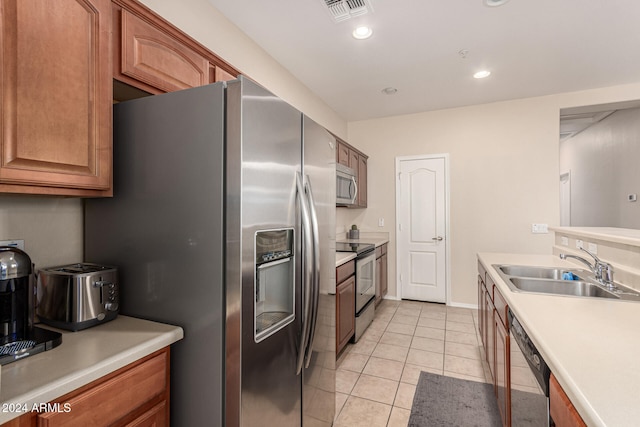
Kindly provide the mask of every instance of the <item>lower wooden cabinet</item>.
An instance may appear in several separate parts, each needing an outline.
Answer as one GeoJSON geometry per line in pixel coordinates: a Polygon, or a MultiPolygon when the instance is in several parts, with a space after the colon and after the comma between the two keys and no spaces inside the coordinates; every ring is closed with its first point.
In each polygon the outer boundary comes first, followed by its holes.
{"type": "Polygon", "coordinates": [[[355,274],[355,261],[350,261],[336,268],[336,281],[337,285],[336,290],[336,355],[338,355],[355,333],[355,295],[356,291],[355,274]]]}
{"type": "Polygon", "coordinates": [[[586,427],[585,423],[580,416],[572,403],[562,388],[553,374],[551,374],[549,388],[549,399],[550,415],[554,422],[556,427],[586,427]]]}
{"type": "Polygon", "coordinates": [[[51,412],[31,412],[4,424],[0,427],[70,427],[133,426],[139,427],[148,426],[161,427],[169,425],[169,365],[170,353],[167,347],[63,396],[46,405],[51,412]]]}
{"type": "Polygon", "coordinates": [[[507,427],[511,426],[510,402],[510,339],[507,315],[508,307],[504,298],[483,268],[479,264],[478,268],[479,328],[486,359],[490,369],[493,380],[494,390],[497,400],[503,426],[507,427]]]}
{"type": "Polygon", "coordinates": [[[387,294],[388,288],[388,275],[387,252],[387,244],[384,244],[376,248],[376,277],[375,300],[375,304],[376,306],[381,302],[383,297],[387,294]]]}

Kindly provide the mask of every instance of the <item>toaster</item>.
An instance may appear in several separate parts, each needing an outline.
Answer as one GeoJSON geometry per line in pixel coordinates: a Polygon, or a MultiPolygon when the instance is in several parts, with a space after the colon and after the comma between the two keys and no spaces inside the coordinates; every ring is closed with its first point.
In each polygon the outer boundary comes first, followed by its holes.
{"type": "Polygon", "coordinates": [[[115,319],[119,309],[119,287],[117,279],[117,271],[116,267],[87,263],[78,263],[69,265],[47,268],[39,270],[37,280],[37,298],[36,313],[42,323],[58,328],[74,331],[85,329],[115,319]]]}

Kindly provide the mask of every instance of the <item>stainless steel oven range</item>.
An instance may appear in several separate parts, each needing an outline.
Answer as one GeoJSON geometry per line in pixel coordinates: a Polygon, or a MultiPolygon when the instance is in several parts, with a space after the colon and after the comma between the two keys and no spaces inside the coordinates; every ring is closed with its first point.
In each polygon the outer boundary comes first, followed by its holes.
{"type": "Polygon", "coordinates": [[[376,272],[375,245],[368,243],[342,243],[338,242],[336,245],[336,252],[355,252],[357,255],[356,260],[356,287],[355,310],[356,314],[354,342],[358,341],[366,329],[373,320],[375,312],[375,292],[376,272]]]}

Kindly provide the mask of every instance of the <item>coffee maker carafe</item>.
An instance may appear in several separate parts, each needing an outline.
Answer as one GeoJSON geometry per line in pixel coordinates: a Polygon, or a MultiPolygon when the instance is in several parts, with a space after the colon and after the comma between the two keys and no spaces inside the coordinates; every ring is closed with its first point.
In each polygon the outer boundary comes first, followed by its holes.
{"type": "Polygon", "coordinates": [[[0,366],[9,363],[55,348],[62,343],[61,333],[34,326],[35,300],[35,281],[33,265],[29,256],[23,251],[14,247],[0,246],[0,366]]]}
{"type": "Polygon", "coordinates": [[[0,345],[28,340],[33,329],[34,313],[34,282],[33,269],[30,257],[22,250],[12,247],[0,247],[0,345]]]}

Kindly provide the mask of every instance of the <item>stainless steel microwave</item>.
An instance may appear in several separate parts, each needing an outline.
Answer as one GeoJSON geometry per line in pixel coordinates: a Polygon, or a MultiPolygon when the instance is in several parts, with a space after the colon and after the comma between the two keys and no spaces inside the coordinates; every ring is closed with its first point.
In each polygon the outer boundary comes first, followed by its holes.
{"type": "Polygon", "coordinates": [[[357,201],[357,178],[356,173],[353,169],[338,163],[336,166],[336,205],[345,206],[355,205],[357,201]]]}

